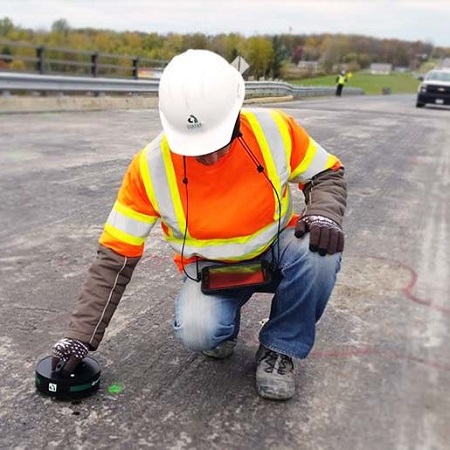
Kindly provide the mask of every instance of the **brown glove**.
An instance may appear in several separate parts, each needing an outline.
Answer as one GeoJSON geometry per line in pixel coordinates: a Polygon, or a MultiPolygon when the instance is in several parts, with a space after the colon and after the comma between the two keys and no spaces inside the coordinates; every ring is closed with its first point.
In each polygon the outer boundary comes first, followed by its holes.
{"type": "Polygon", "coordinates": [[[60,373],[64,376],[70,375],[75,369],[79,362],[87,356],[89,350],[87,345],[77,339],[67,338],[63,338],[56,343],[53,347],[52,369],[60,373]]]}
{"type": "Polygon", "coordinates": [[[340,226],[334,221],[326,217],[318,215],[303,216],[297,223],[295,229],[295,236],[299,238],[303,237],[308,232],[310,232],[310,245],[309,247],[312,252],[317,252],[322,256],[328,254],[332,254],[343,251],[344,245],[344,235],[340,226]]]}

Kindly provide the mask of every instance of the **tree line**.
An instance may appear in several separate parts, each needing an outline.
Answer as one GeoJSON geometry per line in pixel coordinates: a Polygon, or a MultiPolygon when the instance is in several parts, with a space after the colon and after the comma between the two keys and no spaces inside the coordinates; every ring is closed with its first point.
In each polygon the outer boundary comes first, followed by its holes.
{"type": "Polygon", "coordinates": [[[319,62],[320,71],[315,74],[328,74],[344,68],[351,71],[355,71],[367,68],[372,63],[380,62],[414,70],[423,62],[432,58],[438,59],[450,56],[450,47],[437,47],[429,42],[392,39],[382,39],[359,35],[330,34],[326,33],[312,35],[298,34],[261,35],[246,37],[238,33],[208,35],[200,33],[182,34],[173,33],[163,34],[132,31],[121,32],[105,29],[81,28],[72,28],[66,19],[60,19],[54,22],[49,30],[34,30],[17,26],[8,17],[0,19],[0,54],[7,54],[11,52],[6,42],[18,42],[44,46],[94,52],[125,55],[156,60],[169,61],[173,56],[190,48],[207,49],[218,53],[231,62],[240,54],[251,65],[246,75],[258,79],[262,77],[287,79],[291,76],[299,77],[299,73],[294,70],[300,61],[319,62]]]}

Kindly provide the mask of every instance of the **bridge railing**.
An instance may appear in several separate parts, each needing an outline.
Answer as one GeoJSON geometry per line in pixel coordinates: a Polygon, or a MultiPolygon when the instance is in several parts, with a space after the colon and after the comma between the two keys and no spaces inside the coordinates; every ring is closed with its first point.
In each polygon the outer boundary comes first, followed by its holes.
{"type": "Polygon", "coordinates": [[[168,61],[151,59],[125,55],[104,53],[93,51],[84,51],[55,47],[35,45],[25,43],[5,41],[0,41],[0,70],[11,70],[17,72],[36,73],[41,75],[48,74],[61,74],[77,76],[133,78],[137,79],[146,72],[155,71],[160,73],[168,61]]]}
{"type": "MultiPolygon", "coordinates": [[[[28,94],[32,93],[39,94],[92,94],[96,95],[105,94],[144,94],[158,96],[159,79],[129,79],[95,78],[54,75],[40,75],[20,73],[0,72],[0,91],[4,97],[11,94],[28,94]]],[[[292,96],[296,98],[316,96],[327,96],[334,95],[335,87],[328,87],[300,86],[278,81],[246,81],[246,98],[292,96]]],[[[357,88],[345,88],[345,95],[362,95],[363,91],[357,88]]]]}

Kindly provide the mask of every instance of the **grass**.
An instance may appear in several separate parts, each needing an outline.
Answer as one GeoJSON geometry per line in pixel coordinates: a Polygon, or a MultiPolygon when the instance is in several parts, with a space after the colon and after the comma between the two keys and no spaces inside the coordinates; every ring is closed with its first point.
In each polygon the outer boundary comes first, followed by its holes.
{"type": "MultiPolygon", "coordinates": [[[[389,75],[374,75],[367,73],[359,72],[355,72],[346,84],[349,87],[355,87],[363,89],[366,95],[382,95],[382,88],[390,88],[392,94],[412,93],[416,93],[420,82],[411,73],[393,73],[389,75]]],[[[293,84],[309,86],[335,86],[336,75],[306,79],[292,80],[291,83],[293,84]]]]}

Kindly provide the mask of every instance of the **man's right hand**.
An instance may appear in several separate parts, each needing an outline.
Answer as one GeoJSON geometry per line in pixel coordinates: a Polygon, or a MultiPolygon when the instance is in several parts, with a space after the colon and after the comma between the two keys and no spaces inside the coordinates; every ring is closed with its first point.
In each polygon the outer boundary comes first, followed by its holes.
{"type": "Polygon", "coordinates": [[[58,371],[63,375],[67,376],[74,371],[79,362],[87,356],[89,350],[86,344],[76,339],[70,338],[63,338],[56,343],[53,347],[52,369],[58,371]]]}

